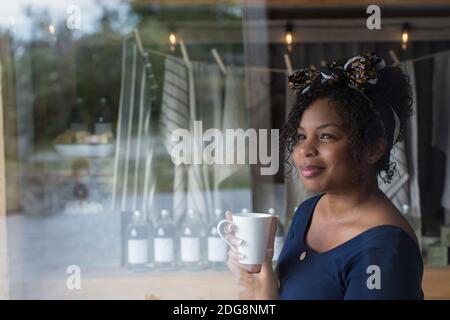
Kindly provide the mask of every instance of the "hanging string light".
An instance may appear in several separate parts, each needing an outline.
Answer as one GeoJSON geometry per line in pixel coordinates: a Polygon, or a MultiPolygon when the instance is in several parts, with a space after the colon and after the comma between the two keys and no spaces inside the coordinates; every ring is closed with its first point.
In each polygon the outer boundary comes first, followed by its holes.
{"type": "Polygon", "coordinates": [[[286,25],[286,32],[285,36],[287,48],[290,53],[292,51],[293,35],[293,28],[291,23],[289,21],[286,25]]]}
{"type": "Polygon", "coordinates": [[[410,27],[408,23],[406,23],[403,25],[402,32],[402,50],[406,50],[408,45],[409,35],[410,27]]]}
{"type": "Polygon", "coordinates": [[[55,26],[52,24],[51,23],[48,27],[48,30],[51,35],[54,35],[55,33],[55,26]]]}
{"type": "Polygon", "coordinates": [[[169,36],[170,48],[171,51],[175,51],[176,42],[177,42],[176,36],[174,32],[170,32],[169,36]]]}
{"type": "Polygon", "coordinates": [[[170,50],[173,52],[176,50],[177,38],[175,31],[176,31],[175,26],[171,23],[168,25],[169,37],[170,50]]]}
{"type": "Polygon", "coordinates": [[[48,29],[48,31],[50,35],[50,37],[52,41],[56,41],[57,38],[55,33],[56,31],[55,25],[51,24],[49,24],[48,29]]]}

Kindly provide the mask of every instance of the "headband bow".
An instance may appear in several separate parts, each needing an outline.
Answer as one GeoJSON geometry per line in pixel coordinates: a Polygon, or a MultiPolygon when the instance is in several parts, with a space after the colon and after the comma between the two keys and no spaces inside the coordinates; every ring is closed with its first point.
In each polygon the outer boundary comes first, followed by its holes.
{"type": "Polygon", "coordinates": [[[312,84],[318,83],[322,84],[327,83],[331,85],[345,84],[353,88],[363,92],[371,85],[375,85],[378,81],[379,75],[378,71],[385,67],[385,63],[383,59],[378,57],[374,54],[370,54],[362,56],[356,56],[348,60],[343,66],[335,62],[331,63],[326,69],[320,71],[313,67],[304,68],[296,71],[288,77],[290,88],[298,94],[302,94],[306,93],[312,84]]]}
{"type": "MultiPolygon", "coordinates": [[[[304,94],[313,86],[325,84],[338,87],[348,86],[359,91],[363,94],[372,86],[376,85],[379,79],[379,71],[386,66],[385,61],[374,54],[368,54],[361,56],[357,56],[350,58],[343,66],[334,61],[326,68],[320,71],[313,67],[307,67],[296,71],[292,74],[288,76],[289,87],[300,95],[304,94]]],[[[400,121],[398,116],[390,104],[389,105],[395,124],[392,145],[396,143],[399,137],[400,129],[400,121]]]]}

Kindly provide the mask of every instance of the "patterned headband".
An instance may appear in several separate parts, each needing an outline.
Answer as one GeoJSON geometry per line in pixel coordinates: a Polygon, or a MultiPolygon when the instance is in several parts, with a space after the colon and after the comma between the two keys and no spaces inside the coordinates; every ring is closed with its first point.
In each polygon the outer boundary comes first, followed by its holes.
{"type": "MultiPolygon", "coordinates": [[[[325,69],[320,71],[313,67],[307,67],[296,71],[288,77],[289,83],[289,87],[299,95],[305,94],[312,86],[316,86],[326,84],[333,86],[347,86],[357,90],[364,94],[371,87],[375,86],[379,79],[379,71],[386,66],[385,61],[374,54],[368,54],[363,56],[356,56],[351,58],[343,65],[333,62],[325,69]]],[[[393,136],[392,145],[396,143],[399,137],[400,129],[400,121],[398,116],[390,104],[389,105],[392,112],[395,124],[393,136]]]]}

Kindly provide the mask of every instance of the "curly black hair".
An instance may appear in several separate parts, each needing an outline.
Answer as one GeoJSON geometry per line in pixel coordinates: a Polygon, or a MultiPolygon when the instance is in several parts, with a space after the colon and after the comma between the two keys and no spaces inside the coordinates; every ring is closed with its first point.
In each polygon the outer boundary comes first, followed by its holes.
{"type": "MultiPolygon", "coordinates": [[[[359,164],[365,148],[373,144],[381,138],[387,139],[387,147],[384,154],[376,164],[376,172],[385,183],[390,183],[396,171],[396,163],[390,161],[390,152],[393,146],[391,142],[393,139],[395,124],[392,113],[388,114],[391,106],[395,111],[400,121],[399,141],[403,137],[408,119],[412,114],[412,94],[408,78],[398,66],[387,66],[379,71],[379,79],[377,84],[364,93],[348,86],[347,83],[339,83],[331,85],[327,83],[312,85],[306,93],[296,95],[296,100],[288,116],[288,120],[281,130],[280,143],[287,151],[286,163],[292,168],[294,168],[290,157],[298,141],[297,130],[304,111],[316,100],[320,98],[328,98],[334,103],[338,114],[343,120],[349,131],[349,139],[352,151],[352,158],[359,164]]],[[[355,166],[355,175],[360,176],[359,167],[355,166]]]]}

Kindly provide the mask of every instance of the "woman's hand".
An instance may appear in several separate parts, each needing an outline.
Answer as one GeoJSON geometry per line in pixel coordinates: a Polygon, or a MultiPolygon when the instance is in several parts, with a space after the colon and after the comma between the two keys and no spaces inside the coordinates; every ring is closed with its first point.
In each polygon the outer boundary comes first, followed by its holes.
{"type": "MultiPolygon", "coordinates": [[[[244,258],[232,247],[228,252],[228,260],[227,264],[229,269],[238,281],[239,289],[239,297],[242,299],[276,299],[278,291],[278,281],[272,267],[272,260],[274,252],[274,242],[278,217],[274,216],[271,225],[265,260],[263,264],[254,265],[240,264],[239,259],[244,258]]],[[[235,236],[235,224],[228,224],[224,229],[226,238],[234,245],[238,246],[242,244],[242,240],[235,236]]],[[[232,222],[232,213],[228,211],[226,214],[226,218],[232,222]]]]}

